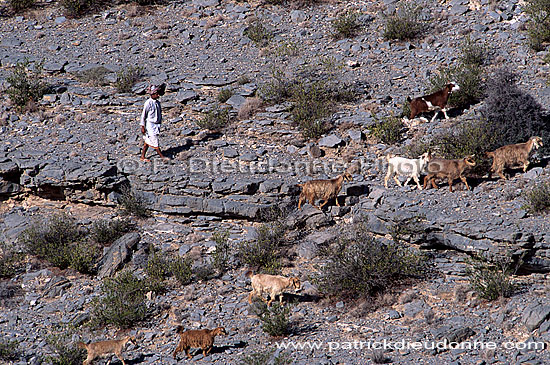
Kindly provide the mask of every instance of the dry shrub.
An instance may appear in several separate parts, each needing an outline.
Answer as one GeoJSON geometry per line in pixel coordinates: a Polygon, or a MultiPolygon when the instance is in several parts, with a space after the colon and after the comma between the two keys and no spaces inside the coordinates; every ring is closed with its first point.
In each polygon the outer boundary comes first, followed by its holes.
{"type": "Polygon", "coordinates": [[[252,97],[254,98],[248,98],[243,104],[240,108],[238,112],[238,118],[241,120],[248,119],[251,117],[261,109],[263,105],[262,99],[261,99],[257,97],[252,97]]]}

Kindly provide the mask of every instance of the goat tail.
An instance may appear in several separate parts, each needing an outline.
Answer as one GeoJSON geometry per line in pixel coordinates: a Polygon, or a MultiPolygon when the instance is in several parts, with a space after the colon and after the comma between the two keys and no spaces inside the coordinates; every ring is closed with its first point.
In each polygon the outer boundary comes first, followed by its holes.
{"type": "Polygon", "coordinates": [[[178,325],[176,329],[176,331],[179,335],[180,334],[183,332],[184,328],[182,325],[178,325]]]}
{"type": "Polygon", "coordinates": [[[250,270],[248,270],[245,274],[245,276],[250,278],[253,274],[254,273],[250,270]]]}
{"type": "Polygon", "coordinates": [[[487,152],[485,153],[486,157],[490,158],[494,157],[494,152],[487,152]]]}
{"type": "Polygon", "coordinates": [[[85,346],[87,346],[84,342],[80,341],[77,342],[77,347],[82,349],[86,349],[87,347],[85,346]]]}

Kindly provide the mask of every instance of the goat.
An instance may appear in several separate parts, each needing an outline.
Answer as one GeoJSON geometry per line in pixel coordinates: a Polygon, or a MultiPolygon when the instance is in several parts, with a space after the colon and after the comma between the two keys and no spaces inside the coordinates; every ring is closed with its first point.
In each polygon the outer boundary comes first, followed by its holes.
{"type": "Polygon", "coordinates": [[[493,151],[485,153],[487,157],[494,159],[488,176],[491,177],[492,173],[496,172],[501,178],[506,180],[506,176],[502,173],[506,167],[512,168],[518,166],[523,166],[523,171],[525,173],[529,165],[529,156],[531,151],[544,145],[541,138],[533,135],[527,142],[523,143],[507,145],[501,147],[493,151]]]}
{"type": "Polygon", "coordinates": [[[434,188],[438,188],[435,182],[435,178],[447,178],[450,192],[452,192],[452,186],[455,179],[459,178],[465,183],[467,191],[469,188],[466,178],[462,175],[466,168],[477,165],[473,159],[474,155],[470,155],[462,159],[448,160],[439,158],[435,158],[430,161],[427,166],[428,175],[424,178],[424,189],[430,181],[434,188]]]}
{"type": "Polygon", "coordinates": [[[408,177],[404,184],[406,186],[412,178],[415,181],[419,190],[423,190],[419,182],[419,176],[425,169],[432,157],[430,152],[426,152],[417,159],[411,159],[400,157],[392,156],[388,154],[386,157],[388,164],[388,170],[384,180],[385,187],[388,188],[388,181],[392,176],[398,186],[402,186],[396,175],[404,175],[408,177]]]}
{"type": "Polygon", "coordinates": [[[89,365],[96,357],[114,353],[122,362],[123,365],[125,365],[125,362],[121,354],[122,351],[127,342],[131,342],[135,344],[135,337],[129,336],[119,340],[112,340],[100,341],[88,344],[80,341],[76,343],[78,347],[87,350],[87,358],[83,361],[83,365],[89,365]]]}
{"type": "Polygon", "coordinates": [[[283,300],[283,290],[291,288],[300,289],[300,280],[296,277],[292,277],[288,278],[278,275],[259,274],[253,275],[251,271],[248,271],[245,275],[250,278],[253,290],[248,297],[248,302],[252,303],[253,296],[257,296],[270,307],[276,296],[279,296],[280,303],[282,304],[283,300]],[[270,297],[269,301],[263,298],[263,293],[267,293],[270,297]]]}
{"type": "Polygon", "coordinates": [[[447,83],[443,89],[428,95],[414,98],[407,97],[407,100],[410,104],[410,115],[409,119],[411,120],[423,112],[436,111],[431,120],[433,123],[440,109],[444,114],[446,119],[448,119],[446,104],[451,93],[460,90],[460,87],[455,83],[447,83]]]}
{"type": "Polygon", "coordinates": [[[299,198],[298,209],[301,209],[301,205],[304,200],[308,201],[311,205],[315,206],[315,200],[319,199],[324,201],[323,203],[316,207],[321,210],[323,206],[327,204],[330,199],[335,198],[337,206],[340,206],[337,197],[342,188],[343,181],[352,181],[352,175],[348,172],[346,172],[333,179],[311,180],[297,186],[302,188],[299,198]]]}
{"type": "Polygon", "coordinates": [[[201,348],[205,357],[209,354],[213,347],[214,339],[216,335],[227,335],[224,327],[218,327],[214,329],[188,330],[184,332],[181,324],[176,330],[180,337],[180,341],[173,354],[173,357],[176,358],[178,352],[184,351],[188,358],[191,359],[192,357],[189,352],[190,348],[201,348]]]}

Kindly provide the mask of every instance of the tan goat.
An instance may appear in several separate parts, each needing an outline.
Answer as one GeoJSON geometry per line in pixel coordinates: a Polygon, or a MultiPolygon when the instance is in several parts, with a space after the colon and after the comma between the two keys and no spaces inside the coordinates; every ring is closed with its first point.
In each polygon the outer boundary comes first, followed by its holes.
{"type": "Polygon", "coordinates": [[[250,277],[253,290],[249,295],[248,298],[249,303],[252,303],[253,296],[257,296],[270,307],[276,296],[279,296],[280,303],[282,304],[283,300],[283,291],[286,289],[299,289],[301,284],[299,279],[296,277],[287,278],[279,275],[259,274],[253,275],[249,270],[246,274],[247,277],[250,277]],[[270,299],[268,300],[263,297],[264,293],[268,294],[270,299]]]}
{"type": "Polygon", "coordinates": [[[533,135],[527,142],[523,143],[502,146],[494,151],[486,153],[487,157],[494,158],[489,176],[496,172],[502,179],[506,179],[506,177],[503,173],[504,169],[522,166],[523,168],[523,172],[526,172],[529,164],[529,156],[531,151],[544,145],[541,138],[533,135]]]}
{"type": "Polygon", "coordinates": [[[190,348],[201,348],[205,357],[209,354],[213,347],[214,339],[216,335],[227,335],[224,327],[218,327],[214,329],[188,330],[184,332],[183,330],[183,326],[177,326],[177,332],[180,337],[180,341],[173,354],[174,358],[176,358],[178,352],[184,351],[188,358],[191,359],[192,357],[189,352],[190,348]]]}
{"type": "Polygon", "coordinates": [[[477,165],[473,159],[474,155],[470,155],[462,159],[448,160],[439,158],[435,158],[430,161],[427,166],[428,175],[424,178],[424,189],[430,181],[433,188],[438,188],[435,182],[435,178],[447,178],[450,192],[453,191],[452,187],[454,180],[460,178],[468,190],[469,188],[466,178],[462,175],[466,168],[477,165]]]}
{"type": "Polygon", "coordinates": [[[342,188],[343,182],[346,181],[352,181],[352,175],[348,172],[346,172],[333,179],[311,180],[299,185],[302,189],[299,198],[298,209],[301,209],[301,205],[304,200],[308,201],[312,205],[320,209],[327,204],[329,200],[335,198],[337,206],[340,206],[337,197],[342,188]],[[323,203],[318,206],[314,204],[316,200],[323,200],[323,203]]]}
{"type": "Polygon", "coordinates": [[[77,344],[78,347],[87,350],[87,358],[84,360],[83,365],[89,365],[97,357],[111,354],[115,354],[122,362],[123,365],[125,365],[125,362],[121,354],[123,349],[127,342],[131,342],[135,344],[135,337],[129,336],[119,340],[110,340],[94,342],[89,344],[79,341],[77,344]]]}

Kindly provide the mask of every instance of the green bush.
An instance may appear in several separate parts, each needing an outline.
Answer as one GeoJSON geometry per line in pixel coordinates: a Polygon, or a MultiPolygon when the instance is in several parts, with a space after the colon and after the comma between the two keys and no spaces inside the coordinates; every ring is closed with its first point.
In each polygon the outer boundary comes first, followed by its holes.
{"type": "Polygon", "coordinates": [[[259,47],[266,47],[273,36],[273,33],[267,28],[263,24],[260,20],[255,20],[245,29],[244,34],[246,36],[252,41],[259,47]]]}
{"type": "Polygon", "coordinates": [[[544,110],[538,101],[532,96],[518,87],[517,83],[518,75],[508,70],[500,69],[487,81],[487,94],[480,112],[487,122],[487,133],[495,136],[495,144],[486,146],[489,151],[504,145],[525,142],[532,136],[539,136],[544,140],[544,145],[539,151],[544,154],[550,151],[548,143],[550,136],[550,127],[544,110]]]}
{"type": "Polygon", "coordinates": [[[105,245],[109,244],[115,241],[126,233],[132,230],[135,226],[127,219],[121,219],[103,220],[104,219],[93,222],[90,233],[93,240],[98,243],[105,245]]]}
{"type": "Polygon", "coordinates": [[[186,285],[191,283],[193,274],[192,267],[192,259],[190,258],[177,257],[171,261],[170,265],[171,273],[177,280],[181,285],[186,285]]]}
{"type": "Polygon", "coordinates": [[[230,247],[228,239],[229,239],[229,232],[227,231],[213,233],[213,239],[216,244],[215,250],[212,254],[213,258],[213,266],[220,274],[224,274],[228,270],[230,269],[230,264],[229,262],[231,258],[230,247]]]}
{"type": "Polygon", "coordinates": [[[484,152],[487,151],[487,147],[495,144],[496,137],[489,132],[485,120],[478,121],[466,121],[451,129],[447,132],[441,134],[435,137],[433,141],[434,149],[437,149],[442,156],[446,158],[453,159],[463,158],[469,155],[475,155],[477,162],[481,162],[484,157],[484,152]]]}
{"type": "Polygon", "coordinates": [[[383,143],[388,144],[394,144],[399,142],[402,138],[405,127],[400,117],[390,116],[384,118],[384,119],[371,127],[370,134],[379,140],[383,143]]]}
{"type": "Polygon", "coordinates": [[[19,358],[18,345],[19,345],[17,341],[8,341],[6,342],[4,338],[0,343],[0,360],[7,361],[17,360],[19,358]]]}
{"type": "Polygon", "coordinates": [[[280,57],[285,56],[295,56],[299,54],[300,50],[298,44],[292,41],[283,41],[277,46],[273,52],[275,55],[280,57]]]}
{"type": "Polygon", "coordinates": [[[9,85],[6,92],[12,102],[20,112],[31,103],[35,103],[39,101],[47,91],[47,86],[42,80],[41,76],[43,63],[34,64],[34,70],[31,70],[29,61],[25,60],[24,62],[18,62],[11,74],[6,78],[9,85]]]}
{"type": "Polygon", "coordinates": [[[50,363],[53,365],[81,365],[86,358],[86,350],[80,349],[73,343],[71,343],[71,337],[73,331],[67,331],[69,332],[58,334],[51,334],[47,336],[46,341],[48,345],[54,352],[56,356],[48,356],[46,359],[46,363],[50,363]]]}
{"type": "Polygon", "coordinates": [[[230,124],[231,120],[229,109],[225,108],[221,108],[219,106],[205,113],[203,117],[195,123],[201,128],[214,132],[218,132],[220,131],[230,124]]]}
{"type": "Polygon", "coordinates": [[[340,238],[334,245],[322,251],[323,256],[327,259],[327,263],[321,268],[321,272],[315,279],[321,292],[334,299],[357,299],[371,297],[383,291],[393,288],[409,279],[423,277],[427,272],[427,263],[425,257],[411,250],[400,243],[391,242],[383,243],[373,238],[362,225],[356,225],[352,230],[352,236],[340,238]]]}
{"type": "Polygon", "coordinates": [[[197,280],[205,282],[211,279],[215,276],[215,271],[211,264],[205,264],[207,265],[197,267],[195,270],[195,275],[197,279],[197,280]]]}
{"type": "Polygon", "coordinates": [[[254,268],[260,272],[271,274],[275,274],[279,273],[281,266],[281,246],[283,242],[286,231],[283,225],[277,222],[262,224],[258,229],[258,236],[255,240],[243,242],[238,249],[238,259],[244,264],[254,268]]]}
{"type": "Polygon", "coordinates": [[[48,261],[53,265],[63,269],[71,267],[83,273],[91,273],[95,262],[100,253],[97,247],[84,241],[83,240],[83,233],[74,220],[66,215],[56,215],[47,222],[42,222],[36,223],[22,232],[20,238],[23,244],[30,253],[48,261]]]}
{"type": "Polygon", "coordinates": [[[512,277],[516,272],[521,259],[515,265],[510,255],[506,256],[494,264],[490,264],[479,258],[469,261],[470,266],[467,270],[467,274],[469,278],[471,288],[482,298],[491,301],[495,300],[501,297],[510,297],[516,291],[517,287],[512,281],[512,277]]]}
{"type": "Polygon", "coordinates": [[[483,86],[484,70],[480,66],[473,64],[460,64],[442,70],[435,76],[430,79],[431,87],[431,93],[440,90],[449,82],[453,82],[459,85],[460,90],[452,93],[448,100],[448,105],[457,108],[466,108],[473,104],[477,103],[484,97],[484,84],[483,86]]]}
{"type": "Polygon", "coordinates": [[[118,203],[124,214],[132,215],[137,217],[144,218],[150,216],[147,199],[141,193],[134,191],[131,187],[127,185],[123,185],[121,189],[121,194],[118,198],[118,203]]]}
{"type": "Polygon", "coordinates": [[[256,300],[253,305],[252,310],[258,317],[262,323],[262,329],[268,334],[273,337],[278,337],[290,334],[291,330],[289,315],[290,313],[290,305],[285,306],[275,301],[270,308],[264,303],[256,300]]]}
{"type": "Polygon", "coordinates": [[[9,0],[9,5],[12,10],[16,12],[20,12],[31,8],[35,5],[35,0],[9,0]]]}
{"type": "Polygon", "coordinates": [[[242,355],[240,363],[242,365],[264,365],[268,364],[277,365],[284,365],[291,364],[293,361],[291,357],[287,352],[281,352],[275,356],[276,350],[272,349],[265,350],[253,353],[250,355],[242,355]]]}
{"type": "Polygon", "coordinates": [[[360,14],[356,11],[352,10],[347,10],[339,15],[337,18],[332,21],[333,35],[334,39],[351,38],[356,36],[361,29],[361,25],[358,19],[360,14]]]}
{"type": "Polygon", "coordinates": [[[93,86],[104,86],[109,83],[105,80],[105,76],[111,72],[106,68],[102,66],[97,66],[99,67],[94,67],[77,73],[76,76],[81,82],[89,84],[93,86]]]}
{"type": "Polygon", "coordinates": [[[64,9],[64,13],[67,17],[72,18],[77,18],[81,17],[85,15],[93,9],[96,5],[96,0],[60,0],[60,6],[64,9]]]}
{"type": "Polygon", "coordinates": [[[119,93],[127,93],[131,92],[134,86],[140,79],[143,73],[143,68],[139,66],[125,66],[121,70],[117,72],[117,78],[114,84],[116,88],[119,93]]]}
{"type": "Polygon", "coordinates": [[[383,34],[384,39],[389,40],[393,39],[402,40],[410,40],[418,37],[427,28],[427,23],[420,21],[421,5],[417,5],[413,2],[401,1],[397,5],[397,9],[390,15],[386,17],[386,22],[383,34]]]}
{"type": "Polygon", "coordinates": [[[8,247],[7,244],[2,242],[0,245],[0,279],[5,278],[10,278],[14,276],[19,271],[23,268],[23,261],[22,263],[23,255],[20,253],[15,251],[13,247],[8,247]]]}
{"type": "Polygon", "coordinates": [[[468,35],[461,45],[461,54],[459,58],[460,62],[464,65],[482,66],[484,64],[487,57],[487,48],[486,44],[480,41],[476,41],[472,40],[468,35]]]}
{"type": "Polygon", "coordinates": [[[104,278],[101,290],[102,293],[100,298],[94,298],[92,302],[92,323],[97,326],[106,325],[114,325],[121,328],[130,328],[147,317],[146,293],[151,289],[147,280],[137,278],[129,271],[122,271],[113,278],[104,278]]]}
{"type": "Polygon", "coordinates": [[[166,253],[160,250],[156,250],[152,244],[149,247],[149,253],[145,271],[148,277],[154,280],[161,281],[168,277],[171,273],[170,260],[166,253]]]}
{"type": "Polygon", "coordinates": [[[228,100],[234,95],[234,91],[233,90],[228,88],[223,88],[218,94],[217,98],[220,103],[224,103],[228,100]]]}
{"type": "Polygon", "coordinates": [[[291,99],[294,103],[291,113],[294,121],[298,126],[302,134],[306,138],[318,138],[329,130],[329,126],[326,118],[331,115],[334,110],[334,103],[331,98],[327,83],[323,81],[314,81],[312,82],[303,81],[293,84],[291,99]]]}
{"type": "Polygon", "coordinates": [[[550,40],[550,0],[526,0],[525,12],[529,15],[530,18],[527,27],[530,47],[536,51],[540,51],[544,50],[544,43],[549,42],[550,40]]]}
{"type": "Polygon", "coordinates": [[[527,210],[529,213],[536,214],[541,213],[550,209],[550,183],[546,182],[541,183],[536,185],[532,188],[524,192],[523,195],[526,202],[523,208],[527,210]]]}

